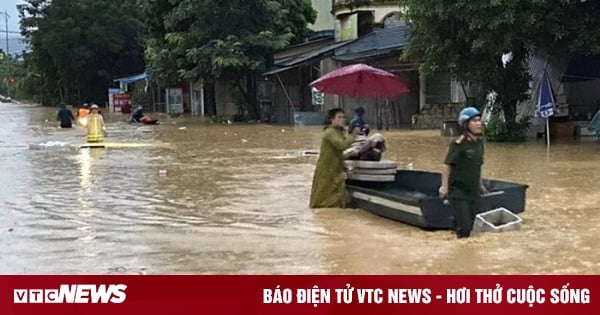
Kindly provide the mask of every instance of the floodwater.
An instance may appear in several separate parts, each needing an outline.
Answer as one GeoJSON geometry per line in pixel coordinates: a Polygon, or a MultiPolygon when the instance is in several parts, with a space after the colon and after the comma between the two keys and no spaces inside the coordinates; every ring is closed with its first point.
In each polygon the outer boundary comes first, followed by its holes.
{"type": "MultiPolygon", "coordinates": [[[[30,149],[28,145],[57,141],[75,144],[84,142],[84,130],[57,130],[53,110],[10,104],[0,104],[0,273],[181,274],[504,274],[527,273],[600,274],[600,252],[597,248],[600,224],[600,145],[594,143],[556,142],[548,154],[542,141],[523,144],[488,144],[483,174],[488,177],[530,184],[522,231],[497,234],[478,234],[467,240],[457,240],[450,231],[429,232],[377,217],[361,210],[342,209],[312,210],[307,207],[316,158],[298,155],[301,150],[318,150],[322,129],[259,125],[210,125],[191,119],[168,119],[160,126],[134,126],[123,122],[124,117],[109,117],[107,142],[145,144],[149,146],[83,150],[71,150],[64,148],[30,149]],[[159,170],[167,170],[167,176],[160,176],[159,170]]],[[[385,157],[398,161],[401,166],[412,162],[416,169],[438,170],[449,140],[440,138],[436,131],[394,131],[386,133],[389,150],[385,157]]]]}

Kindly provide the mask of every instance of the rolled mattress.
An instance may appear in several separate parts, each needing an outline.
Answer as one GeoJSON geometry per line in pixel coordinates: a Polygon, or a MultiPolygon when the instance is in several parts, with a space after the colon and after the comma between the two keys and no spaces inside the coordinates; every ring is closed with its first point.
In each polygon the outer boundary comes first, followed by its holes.
{"type": "Polygon", "coordinates": [[[351,173],[347,174],[347,179],[358,181],[371,182],[394,182],[395,180],[395,175],[374,175],[360,174],[351,173]]]}
{"type": "Polygon", "coordinates": [[[389,160],[374,161],[352,160],[346,160],[345,163],[348,168],[352,169],[356,168],[365,169],[397,169],[397,162],[389,160]]]}

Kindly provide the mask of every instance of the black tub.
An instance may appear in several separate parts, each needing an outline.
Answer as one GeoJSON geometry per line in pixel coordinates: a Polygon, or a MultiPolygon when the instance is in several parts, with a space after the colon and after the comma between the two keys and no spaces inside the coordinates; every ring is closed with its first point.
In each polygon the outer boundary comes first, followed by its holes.
{"type": "MultiPolygon", "coordinates": [[[[438,197],[438,190],[440,185],[441,175],[433,172],[404,170],[398,170],[395,182],[382,183],[374,182],[347,181],[347,188],[350,200],[349,207],[362,209],[383,217],[413,225],[426,229],[449,229],[453,227],[453,216],[452,205],[438,197]]],[[[489,193],[481,198],[477,211],[479,213],[503,207],[516,214],[525,212],[525,204],[527,185],[494,180],[483,180],[489,193]]]]}

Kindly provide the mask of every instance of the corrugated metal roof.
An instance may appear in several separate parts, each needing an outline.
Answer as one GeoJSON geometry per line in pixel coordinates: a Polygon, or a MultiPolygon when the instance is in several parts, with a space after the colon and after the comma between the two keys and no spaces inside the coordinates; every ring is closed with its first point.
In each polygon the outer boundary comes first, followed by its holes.
{"type": "Polygon", "coordinates": [[[342,42],[332,43],[323,47],[304,53],[279,60],[275,61],[275,67],[266,72],[261,75],[267,76],[286,71],[304,64],[313,61],[320,59],[329,54],[333,55],[335,49],[343,46],[350,43],[352,41],[346,41],[342,42]]]}
{"type": "Polygon", "coordinates": [[[322,55],[327,53],[332,52],[336,49],[350,43],[347,41],[334,43],[296,56],[295,56],[276,62],[276,66],[282,67],[292,66],[297,65],[318,57],[322,55]]]}
{"type": "Polygon", "coordinates": [[[352,61],[371,58],[374,57],[388,54],[397,50],[398,49],[385,49],[383,50],[376,50],[364,52],[346,54],[339,56],[337,56],[333,57],[337,60],[342,61],[352,61]]]}
{"type": "Polygon", "coordinates": [[[262,73],[262,76],[268,76],[283,72],[291,69],[296,68],[293,66],[289,66],[291,67],[274,68],[269,71],[262,73]]]}
{"type": "Polygon", "coordinates": [[[335,59],[347,61],[366,58],[390,53],[390,52],[406,48],[409,44],[410,39],[407,25],[376,30],[373,32],[360,38],[345,46],[335,50],[335,59]]]}
{"type": "Polygon", "coordinates": [[[389,28],[376,30],[369,34],[355,40],[333,43],[317,49],[301,54],[275,61],[275,67],[262,74],[266,76],[281,72],[328,55],[333,55],[335,59],[348,61],[367,58],[381,55],[405,48],[409,45],[408,28],[406,25],[389,28]]]}
{"type": "Polygon", "coordinates": [[[149,78],[149,74],[145,73],[138,74],[131,76],[115,79],[114,82],[119,82],[123,84],[129,84],[149,78]]]}

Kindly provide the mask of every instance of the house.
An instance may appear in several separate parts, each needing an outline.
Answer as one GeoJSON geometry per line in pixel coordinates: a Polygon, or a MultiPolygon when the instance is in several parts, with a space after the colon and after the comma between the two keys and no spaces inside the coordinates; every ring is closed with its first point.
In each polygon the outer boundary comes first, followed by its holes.
{"type": "MultiPolygon", "coordinates": [[[[274,57],[274,66],[263,74],[257,83],[257,94],[261,121],[285,124],[322,124],[326,110],[335,107],[343,107],[349,112],[361,104],[367,109],[366,120],[377,121],[381,115],[392,118],[386,121],[390,127],[432,128],[439,125],[441,120],[454,118],[466,100],[462,87],[447,73],[440,73],[426,78],[419,72],[419,64],[401,61],[401,56],[409,41],[409,30],[401,15],[401,9],[395,0],[313,0],[313,5],[317,11],[317,19],[311,27],[315,32],[303,43],[291,46],[276,53],[274,57]],[[358,62],[365,63],[393,72],[403,78],[409,86],[411,92],[391,100],[358,100],[322,94],[310,88],[309,83],[326,73],[342,66],[358,62]]],[[[212,86],[197,82],[183,81],[176,86],[167,88],[151,82],[149,87],[143,82],[134,83],[140,99],[144,94],[155,111],[179,112],[203,115],[216,111],[218,115],[232,116],[239,112],[233,87],[227,82],[218,82],[212,86]],[[216,109],[208,110],[206,100],[214,97],[216,109]]]]}
{"type": "Polygon", "coordinates": [[[335,49],[344,46],[345,42],[334,42],[333,34],[330,36],[291,47],[275,55],[275,67],[262,75],[266,78],[261,83],[262,91],[262,103],[268,102],[273,107],[270,111],[271,122],[286,124],[294,123],[294,115],[312,116],[311,120],[317,119],[314,123],[321,124],[323,120],[322,115],[323,109],[320,104],[314,102],[313,91],[309,86],[310,82],[316,80],[322,73],[321,69],[327,67],[323,64],[335,53],[335,49]],[[314,116],[308,113],[319,113],[314,116]]]}
{"type": "Polygon", "coordinates": [[[365,119],[394,128],[410,126],[426,128],[443,120],[456,116],[466,99],[459,84],[447,73],[442,73],[426,78],[420,72],[418,63],[402,62],[400,58],[409,41],[409,32],[408,27],[400,15],[400,8],[395,1],[364,1],[338,0],[332,2],[331,11],[334,18],[334,26],[333,38],[315,48],[316,43],[308,42],[297,47],[290,47],[276,54],[275,67],[264,74],[265,97],[270,98],[273,110],[273,122],[288,124],[321,124],[328,109],[335,107],[343,107],[348,113],[361,104],[367,111],[365,119]],[[364,63],[390,71],[404,79],[411,91],[393,100],[359,100],[331,95],[320,96],[318,92],[311,89],[308,84],[321,75],[346,65],[355,63],[364,63]],[[381,117],[391,118],[381,122],[381,117]]]}

